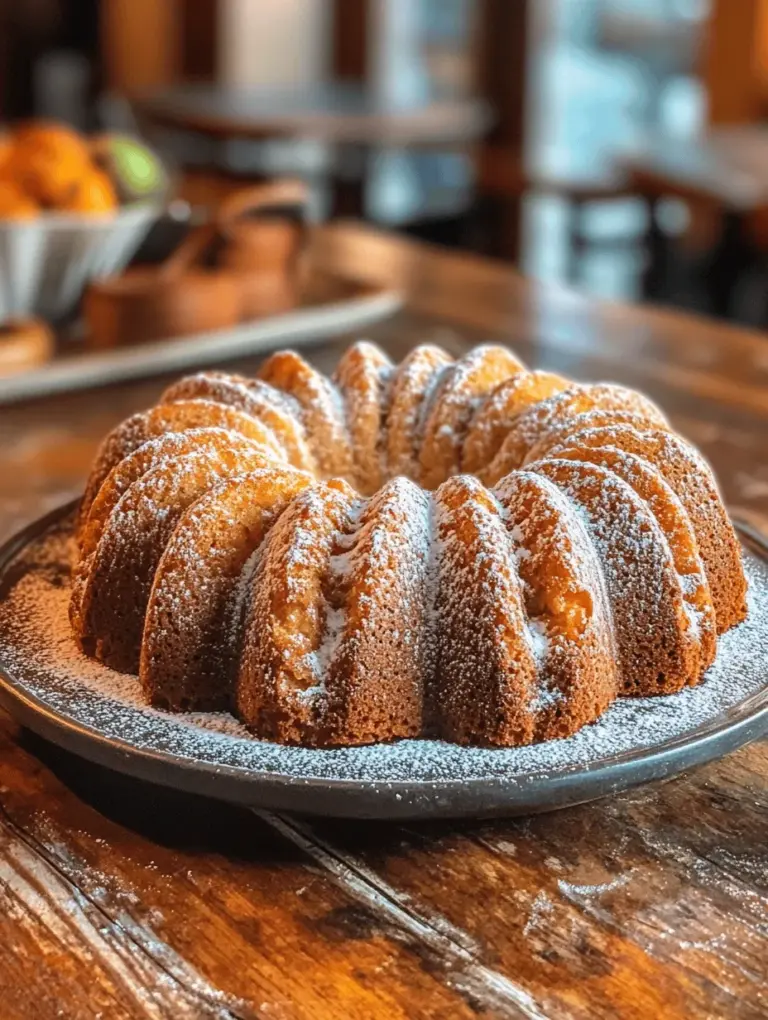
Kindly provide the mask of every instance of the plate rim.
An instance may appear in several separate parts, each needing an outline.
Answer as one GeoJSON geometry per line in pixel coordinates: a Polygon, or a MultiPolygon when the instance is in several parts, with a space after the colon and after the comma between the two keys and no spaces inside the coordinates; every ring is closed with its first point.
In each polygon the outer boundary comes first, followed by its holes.
{"type": "MultiPolygon", "coordinates": [[[[342,777],[298,776],[276,771],[258,771],[231,764],[208,761],[157,748],[141,746],[98,729],[56,710],[36,695],[0,659],[0,704],[22,725],[56,745],[87,760],[144,781],[261,808],[327,816],[388,819],[509,816],[573,806],[672,775],[716,759],[768,733],[768,682],[729,711],[655,747],[625,751],[611,759],[512,775],[476,776],[468,778],[383,780],[342,777]]],[[[31,521],[0,544],[0,582],[9,566],[24,549],[73,512],[80,501],[78,497],[31,521]]],[[[741,540],[768,563],[768,538],[751,523],[737,517],[731,519],[741,540]]]]}

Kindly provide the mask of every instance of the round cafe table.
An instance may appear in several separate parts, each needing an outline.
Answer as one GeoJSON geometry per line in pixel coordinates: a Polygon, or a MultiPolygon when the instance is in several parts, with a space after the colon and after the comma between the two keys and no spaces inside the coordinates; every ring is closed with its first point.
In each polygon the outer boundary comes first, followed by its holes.
{"type": "Polygon", "coordinates": [[[732,312],[732,299],[740,281],[749,270],[760,266],[768,241],[768,129],[763,125],[738,125],[710,129],[694,140],[656,135],[644,139],[642,145],[615,155],[616,171],[625,174],[630,190],[645,199],[649,207],[647,246],[648,260],[643,283],[644,295],[651,300],[663,300],[668,272],[669,245],[654,212],[660,202],[669,198],[679,199],[692,207],[717,212],[721,217],[721,227],[707,257],[704,270],[709,312],[726,317],[732,312]]]}
{"type": "Polygon", "coordinates": [[[215,143],[237,141],[315,140],[332,146],[336,155],[333,176],[333,215],[363,216],[365,191],[364,173],[367,153],[383,147],[414,149],[469,147],[484,137],[493,119],[487,103],[477,98],[432,99],[408,104],[398,104],[378,98],[369,88],[347,83],[333,82],[301,89],[235,88],[217,84],[185,84],[137,98],[133,104],[141,124],[155,137],[159,129],[193,133],[213,142],[212,155],[219,152],[215,143]]]}

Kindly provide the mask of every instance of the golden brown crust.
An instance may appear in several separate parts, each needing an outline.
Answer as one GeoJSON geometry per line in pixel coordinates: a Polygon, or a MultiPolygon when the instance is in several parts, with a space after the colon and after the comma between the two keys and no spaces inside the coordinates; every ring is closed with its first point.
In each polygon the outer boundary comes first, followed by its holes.
{"type": "Polygon", "coordinates": [[[588,386],[576,385],[534,405],[518,417],[505,439],[500,450],[490,465],[478,472],[478,476],[487,484],[493,485],[511,471],[517,469],[523,465],[529,452],[547,433],[552,426],[559,426],[562,420],[594,409],[628,411],[639,415],[664,427],[666,420],[660,410],[645,396],[635,391],[614,384],[603,383],[588,386]]]}
{"type": "Polygon", "coordinates": [[[235,431],[269,449],[277,461],[284,461],[284,454],[269,427],[238,409],[207,400],[195,399],[168,404],[161,404],[147,411],[134,415],[116,427],[103,441],[98,451],[87,482],[79,513],[80,521],[86,518],[93,500],[110,471],[123,459],[148,440],[169,432],[182,432],[190,429],[218,427],[235,431]]]}
{"type": "MultiPolygon", "coordinates": [[[[569,445],[592,447],[612,446],[639,455],[654,464],[679,498],[690,518],[706,573],[716,614],[718,633],[722,633],[745,618],[746,612],[746,581],[742,564],[739,543],[722,501],[711,469],[698,451],[676,434],[656,429],[638,429],[622,425],[587,430],[573,435],[569,445]]],[[[547,456],[557,456],[557,449],[552,449],[547,456]]]]}
{"type": "Polygon", "coordinates": [[[265,464],[271,461],[269,451],[239,433],[222,428],[190,429],[179,433],[165,433],[144,443],[117,463],[101,485],[91,505],[87,515],[82,518],[78,536],[81,559],[87,559],[96,548],[106,522],[125,491],[148,471],[163,463],[173,464],[175,459],[197,451],[213,452],[229,450],[254,453],[256,446],[262,452],[265,464]]]}
{"type": "Polygon", "coordinates": [[[303,422],[319,473],[325,477],[340,476],[352,481],[354,476],[352,449],[344,418],[343,406],[339,392],[330,380],[325,377],[292,350],[274,353],[259,369],[259,379],[293,397],[300,405],[303,422]]]}
{"type": "Polygon", "coordinates": [[[466,475],[447,480],[435,493],[437,541],[440,555],[435,606],[435,644],[437,655],[433,685],[430,693],[428,715],[431,727],[443,738],[457,743],[508,746],[530,743],[534,736],[534,717],[530,707],[536,692],[536,664],[533,649],[526,639],[523,593],[513,556],[505,539],[505,527],[497,501],[480,483],[466,475]]]}
{"type": "Polygon", "coordinates": [[[334,380],[344,400],[346,422],[352,445],[355,468],[356,487],[365,495],[371,495],[379,490],[384,480],[382,437],[394,367],[389,358],[375,345],[364,340],[350,346],[340,360],[334,375],[334,380]]]}
{"type": "Polygon", "coordinates": [[[565,417],[560,421],[548,426],[545,433],[529,450],[523,463],[523,467],[549,455],[550,450],[557,448],[570,441],[571,436],[586,429],[591,429],[617,425],[629,425],[642,431],[647,428],[670,428],[655,420],[635,411],[597,408],[571,416],[565,417]]]}
{"type": "Polygon", "coordinates": [[[386,466],[389,477],[403,475],[413,480],[419,480],[419,445],[425,406],[441,375],[452,365],[453,359],[442,349],[433,345],[421,345],[413,350],[401,363],[396,370],[392,386],[386,425],[386,466]]]}
{"type": "Polygon", "coordinates": [[[520,371],[497,386],[484,402],[478,408],[471,421],[462,454],[462,470],[469,473],[475,473],[493,461],[516,418],[529,407],[565,389],[570,385],[568,381],[556,374],[540,371],[528,372],[520,371]]]}
{"type": "Polygon", "coordinates": [[[618,679],[613,642],[611,609],[601,576],[601,568],[597,552],[575,508],[550,480],[530,472],[517,472],[506,477],[494,493],[503,508],[504,522],[522,584],[527,627],[538,651],[537,695],[533,710],[535,740],[567,737],[598,717],[618,695],[618,679]]]}
{"type": "Polygon", "coordinates": [[[95,551],[80,567],[81,584],[73,590],[70,618],[78,641],[84,651],[120,671],[137,673],[145,612],[157,566],[175,526],[185,509],[207,492],[215,482],[230,475],[259,468],[263,463],[262,449],[254,443],[252,453],[233,450],[197,452],[177,459],[172,465],[160,464],[135,481],[122,496],[107,520],[95,551]]]}
{"type": "Polygon", "coordinates": [[[292,408],[285,406],[285,395],[267,384],[241,376],[205,372],[183,378],[165,390],[158,403],[164,404],[201,398],[234,407],[267,425],[285,452],[288,463],[301,470],[314,471],[314,459],[306,441],[304,430],[292,408]]]}
{"type": "Polygon", "coordinates": [[[429,593],[427,579],[431,539],[428,496],[415,484],[401,477],[389,482],[365,505],[347,555],[348,567],[343,583],[342,626],[338,647],[327,671],[327,715],[323,727],[331,744],[345,744],[353,733],[355,743],[380,742],[421,735],[424,688],[430,684],[432,662],[428,640],[429,593]]]}
{"type": "MultiPolygon", "coordinates": [[[[284,743],[325,744],[329,736],[323,729],[328,707],[324,668],[338,637],[338,600],[344,596],[333,583],[330,558],[342,555],[352,535],[360,505],[354,491],[344,482],[314,485],[292,501],[270,533],[247,594],[244,637],[236,688],[239,717],[259,735],[284,743]]],[[[354,742],[354,734],[346,734],[350,742],[354,742]]]]}
{"type": "Polygon", "coordinates": [[[579,445],[558,450],[557,458],[593,463],[606,468],[633,488],[654,515],[668,543],[676,571],[681,582],[682,597],[687,606],[687,619],[683,621],[687,632],[697,651],[697,662],[689,679],[690,683],[696,683],[714,660],[716,652],[716,616],[711,594],[691,521],[682,504],[656,467],[640,457],[614,447],[588,448],[579,445]]]}
{"type": "Polygon", "coordinates": [[[446,373],[425,420],[419,455],[419,482],[425,489],[434,489],[446,479],[460,470],[462,448],[474,410],[497,385],[525,369],[522,362],[505,348],[483,344],[455,363],[451,371],[446,373]]]}
{"type": "Polygon", "coordinates": [[[145,619],[138,676],[151,703],[179,711],[225,710],[231,705],[236,656],[241,638],[240,578],[253,554],[257,552],[272,525],[289,501],[311,483],[311,477],[303,472],[272,467],[222,479],[182,514],[156,568],[145,619]]]}
{"type": "Polygon", "coordinates": [[[613,612],[622,694],[643,696],[674,692],[687,685],[697,673],[698,658],[696,646],[688,639],[682,593],[672,557],[662,531],[652,513],[631,487],[606,468],[584,462],[551,459],[532,464],[530,470],[548,477],[579,507],[590,535],[598,550],[613,612]]]}

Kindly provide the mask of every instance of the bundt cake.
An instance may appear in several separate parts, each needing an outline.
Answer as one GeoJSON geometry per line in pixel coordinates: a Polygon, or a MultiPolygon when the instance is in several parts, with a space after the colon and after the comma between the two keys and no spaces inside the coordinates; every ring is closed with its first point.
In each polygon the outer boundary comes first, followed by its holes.
{"type": "Polygon", "coordinates": [[[466,744],[508,746],[568,736],[598,717],[617,697],[668,694],[699,682],[716,655],[717,637],[746,615],[746,583],[736,537],[708,465],[697,450],[673,432],[661,411],[642,395],[615,384],[578,385],[551,373],[529,370],[504,348],[484,344],[457,361],[435,345],[418,346],[398,366],[370,342],[350,346],[331,380],[290,350],[272,355],[254,379],[214,372],[192,375],[167,388],[156,407],[131,417],[106,437],[99,450],[79,509],[70,614],[74,635],[83,652],[120,671],[137,673],[149,702],[174,711],[231,709],[260,739],[323,748],[426,736],[466,744]]]}

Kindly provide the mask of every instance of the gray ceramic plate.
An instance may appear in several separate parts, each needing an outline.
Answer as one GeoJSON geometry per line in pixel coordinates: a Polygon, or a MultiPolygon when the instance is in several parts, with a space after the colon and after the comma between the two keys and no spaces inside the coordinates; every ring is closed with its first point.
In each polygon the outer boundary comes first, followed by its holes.
{"type": "Polygon", "coordinates": [[[618,700],[599,721],[568,740],[515,749],[464,749],[438,741],[402,741],[396,744],[325,751],[290,748],[250,739],[229,716],[175,716],[143,705],[136,678],[122,676],[81,657],[73,647],[66,618],[68,594],[67,544],[72,510],[71,504],[29,526],[0,549],[0,701],[20,722],[47,739],[90,760],[136,777],[256,807],[337,816],[396,818],[509,815],[548,810],[596,799],[654,779],[665,778],[723,755],[768,732],[768,544],[747,526],[739,526],[750,583],[749,620],[721,639],[718,658],[702,684],[672,697],[618,700]]]}

